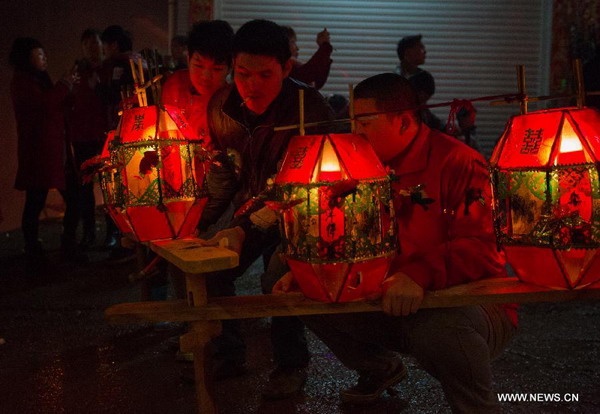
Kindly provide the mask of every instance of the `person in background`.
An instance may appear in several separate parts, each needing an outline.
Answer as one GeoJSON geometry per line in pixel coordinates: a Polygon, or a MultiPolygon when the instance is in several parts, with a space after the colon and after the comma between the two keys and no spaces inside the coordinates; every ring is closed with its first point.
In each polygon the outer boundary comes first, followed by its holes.
{"type": "MultiPolygon", "coordinates": [[[[418,107],[416,94],[406,79],[392,72],[371,77],[359,83],[354,91],[358,133],[363,133],[385,166],[395,171],[399,179],[393,183],[395,213],[401,250],[392,263],[389,274],[382,284],[382,312],[308,316],[301,318],[346,366],[358,372],[359,378],[356,385],[340,392],[341,401],[354,404],[375,402],[383,392],[403,380],[408,374],[400,353],[413,355],[423,368],[440,382],[452,411],[456,413],[484,413],[499,412],[498,401],[492,390],[491,360],[500,354],[515,333],[517,322],[516,305],[484,305],[453,308],[419,309],[426,291],[436,290],[485,278],[501,277],[506,275],[504,256],[497,249],[491,214],[491,193],[487,164],[481,155],[456,139],[429,128],[421,122],[414,108],[418,107]],[[361,113],[371,115],[361,119],[361,113]]],[[[289,272],[273,288],[273,293],[285,293],[290,290],[292,278],[289,272]]]]}
{"type": "Polygon", "coordinates": [[[173,37],[171,41],[171,55],[173,62],[173,71],[176,71],[188,68],[188,37],[183,35],[178,35],[173,37]]]}
{"type": "MultiPolygon", "coordinates": [[[[47,71],[48,64],[45,50],[38,40],[26,37],[15,39],[11,48],[9,60],[14,72],[10,85],[10,94],[16,119],[18,142],[18,168],[15,183],[15,189],[25,191],[25,203],[21,221],[25,244],[25,254],[35,259],[42,258],[44,253],[39,237],[39,217],[44,207],[49,189],[55,188],[61,191],[64,199],[65,179],[65,160],[64,105],[78,77],[75,66],[54,85],[47,71]]],[[[70,246],[70,239],[75,234],[67,234],[66,228],[62,238],[63,247],[70,246]]],[[[76,206],[65,198],[67,211],[72,209],[76,206]]]]}
{"type": "Polygon", "coordinates": [[[325,29],[317,34],[316,41],[318,48],[314,55],[304,64],[298,60],[299,47],[297,45],[297,38],[294,29],[289,26],[283,26],[287,34],[293,65],[289,76],[304,83],[313,87],[318,90],[322,88],[326,82],[329,74],[332,62],[331,57],[333,48],[330,42],[330,33],[325,29]]]}
{"type": "Polygon", "coordinates": [[[82,163],[100,153],[106,136],[107,127],[106,108],[97,90],[100,81],[99,72],[102,62],[102,45],[99,32],[93,29],[86,29],[81,36],[82,58],[77,61],[77,68],[80,78],[80,82],[74,86],[71,101],[71,106],[67,114],[67,142],[68,146],[67,157],[67,193],[76,200],[78,208],[73,217],[69,217],[68,224],[70,232],[74,234],[79,222],[83,224],[83,235],[79,245],[82,249],[87,249],[94,243],[96,235],[94,186],[92,182],[87,183],[81,182],[80,169],[82,163]]]}
{"type": "MultiPolygon", "coordinates": [[[[118,124],[122,92],[133,89],[133,77],[130,67],[130,59],[136,60],[142,57],[132,52],[133,40],[131,34],[120,25],[111,25],[104,29],[100,37],[104,56],[104,60],[99,71],[100,82],[98,86],[98,90],[106,109],[106,123],[108,130],[115,130],[118,124]]],[[[134,258],[131,250],[120,247],[120,233],[111,218],[106,214],[106,234],[103,246],[111,251],[109,259],[114,262],[129,260],[134,258]]]]}

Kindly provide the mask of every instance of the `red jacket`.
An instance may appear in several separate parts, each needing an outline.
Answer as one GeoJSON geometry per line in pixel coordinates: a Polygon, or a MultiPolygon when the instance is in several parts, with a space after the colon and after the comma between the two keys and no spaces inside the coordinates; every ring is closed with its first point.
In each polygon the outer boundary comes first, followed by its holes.
{"type": "Polygon", "coordinates": [[[207,118],[208,102],[201,103],[200,96],[193,87],[190,79],[188,69],[183,69],[173,73],[167,80],[163,86],[162,91],[161,100],[163,104],[175,106],[179,108],[183,113],[193,130],[197,132],[204,140],[208,146],[210,142],[210,138],[207,118]]]}
{"type": "Polygon", "coordinates": [[[15,71],[10,87],[10,92],[16,119],[18,140],[18,168],[15,184],[15,188],[19,190],[26,190],[35,189],[39,190],[55,188],[64,189],[65,185],[64,168],[65,141],[64,104],[69,92],[69,87],[60,81],[54,86],[45,84],[44,80],[35,74],[30,72],[15,71]]]}
{"type": "Polygon", "coordinates": [[[322,44],[311,58],[305,64],[295,61],[289,76],[315,88],[317,90],[322,88],[326,82],[329,74],[332,61],[330,58],[333,48],[329,42],[322,44]]]}
{"type": "MultiPolygon", "coordinates": [[[[390,273],[401,272],[405,273],[425,290],[436,290],[480,279],[506,275],[504,256],[497,248],[491,213],[491,187],[486,162],[480,154],[457,140],[438,131],[432,130],[422,123],[418,135],[405,151],[388,163],[399,178],[394,184],[396,215],[398,221],[401,252],[392,265],[390,273]]],[[[516,314],[514,310],[507,312],[516,325],[516,314]]]]}

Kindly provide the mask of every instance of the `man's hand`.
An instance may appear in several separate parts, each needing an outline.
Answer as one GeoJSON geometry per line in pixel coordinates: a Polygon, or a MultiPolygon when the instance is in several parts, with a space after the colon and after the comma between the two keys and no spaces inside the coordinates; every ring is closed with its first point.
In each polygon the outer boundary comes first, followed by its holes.
{"type": "Polygon", "coordinates": [[[237,227],[225,229],[218,232],[215,236],[210,239],[206,240],[202,240],[202,244],[206,246],[215,246],[221,244],[221,240],[225,239],[226,243],[225,247],[239,254],[241,253],[242,248],[245,238],[245,232],[241,227],[237,226],[237,227]]]}
{"type": "Polygon", "coordinates": [[[292,289],[294,283],[292,272],[288,272],[278,280],[275,284],[272,289],[272,293],[278,295],[290,293],[292,289]]]}
{"type": "Polygon", "coordinates": [[[330,43],[330,34],[327,30],[326,27],[325,29],[317,34],[316,42],[318,46],[320,46],[325,43],[330,43]]]}
{"type": "Polygon", "coordinates": [[[398,272],[394,274],[383,282],[383,300],[382,302],[383,310],[386,314],[394,316],[406,316],[411,313],[415,313],[419,308],[422,302],[424,294],[424,290],[406,274],[398,272]]]}

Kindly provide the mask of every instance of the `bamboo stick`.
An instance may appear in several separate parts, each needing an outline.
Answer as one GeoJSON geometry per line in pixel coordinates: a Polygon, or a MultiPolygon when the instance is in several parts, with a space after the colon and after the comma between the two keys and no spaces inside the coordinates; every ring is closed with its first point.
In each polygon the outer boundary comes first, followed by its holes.
{"type": "Polygon", "coordinates": [[[578,109],[582,109],[585,105],[585,88],[584,84],[582,64],[581,59],[575,59],[573,66],[575,77],[576,83],[577,105],[578,109]]]}
{"type": "Polygon", "coordinates": [[[354,110],[354,94],[353,85],[351,82],[349,85],[348,83],[349,95],[349,112],[350,122],[351,132],[353,135],[356,131],[355,111],[354,110]]]}
{"type": "Polygon", "coordinates": [[[299,131],[301,136],[305,136],[305,125],[304,100],[304,91],[303,89],[299,89],[299,131]]]}
{"type": "Polygon", "coordinates": [[[525,65],[517,65],[516,67],[517,73],[517,77],[518,91],[522,98],[520,100],[520,110],[522,115],[527,114],[528,110],[528,101],[526,92],[525,65]]]}

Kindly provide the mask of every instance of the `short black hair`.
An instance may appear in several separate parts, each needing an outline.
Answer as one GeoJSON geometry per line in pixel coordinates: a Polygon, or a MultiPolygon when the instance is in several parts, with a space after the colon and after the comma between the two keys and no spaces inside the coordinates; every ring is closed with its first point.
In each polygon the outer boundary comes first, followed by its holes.
{"type": "Polygon", "coordinates": [[[210,21],[201,21],[194,24],[187,37],[188,54],[190,59],[195,52],[212,59],[216,62],[231,65],[232,57],[232,44],[234,33],[232,28],[228,22],[221,20],[214,20],[210,21]]]}
{"type": "Polygon", "coordinates": [[[101,40],[103,43],[110,44],[117,42],[119,48],[119,52],[124,52],[131,51],[133,47],[133,41],[131,33],[126,30],[122,27],[118,25],[111,25],[104,30],[101,35],[101,40]]]}
{"type": "Polygon", "coordinates": [[[283,65],[290,59],[291,54],[288,37],[284,28],[274,22],[266,20],[252,20],[241,26],[236,33],[233,40],[233,53],[234,57],[241,53],[270,56],[276,58],[279,63],[283,65]]]}
{"type": "Polygon", "coordinates": [[[391,73],[383,73],[368,78],[360,82],[354,89],[354,99],[375,99],[377,108],[382,111],[389,112],[395,111],[399,112],[410,109],[416,109],[418,102],[416,94],[413,88],[405,78],[397,74],[391,73]]]}
{"type": "Polygon", "coordinates": [[[90,38],[96,37],[100,37],[100,33],[98,30],[91,28],[86,28],[82,33],[80,40],[82,42],[90,38]]]}
{"type": "Polygon", "coordinates": [[[38,48],[43,48],[42,44],[36,39],[28,37],[22,37],[14,39],[9,56],[9,62],[16,70],[23,71],[32,70],[33,68],[30,61],[31,51],[38,48]]]}
{"type": "Polygon", "coordinates": [[[417,35],[403,37],[398,43],[397,48],[397,53],[399,60],[403,60],[406,50],[416,45],[422,41],[422,35],[421,34],[417,35]]]}

